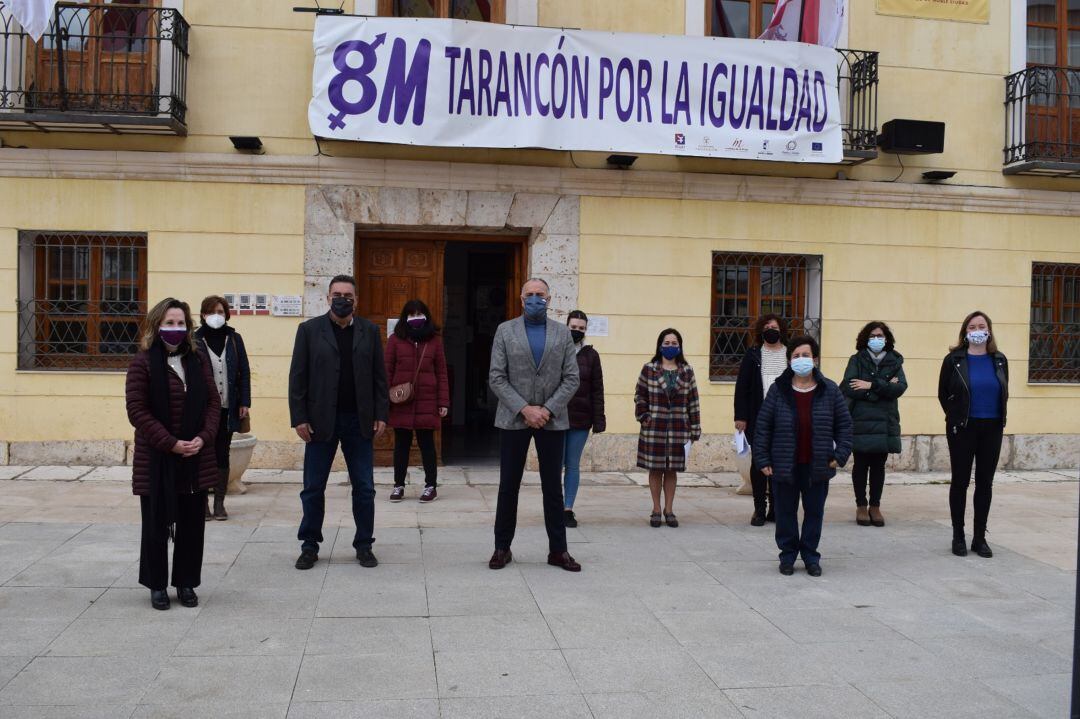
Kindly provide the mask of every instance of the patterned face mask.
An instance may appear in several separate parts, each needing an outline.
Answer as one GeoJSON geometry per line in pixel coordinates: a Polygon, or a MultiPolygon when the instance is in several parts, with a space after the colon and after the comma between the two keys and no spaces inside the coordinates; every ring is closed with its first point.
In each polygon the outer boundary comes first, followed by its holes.
{"type": "Polygon", "coordinates": [[[967,333],[967,339],[970,344],[975,345],[981,345],[986,343],[989,338],[989,332],[982,330],[976,330],[967,333]]]}

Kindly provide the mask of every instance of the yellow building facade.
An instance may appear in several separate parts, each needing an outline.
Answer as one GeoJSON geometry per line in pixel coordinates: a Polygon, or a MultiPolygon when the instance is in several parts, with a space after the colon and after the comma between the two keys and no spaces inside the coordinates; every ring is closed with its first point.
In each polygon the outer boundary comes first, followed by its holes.
{"type": "MultiPolygon", "coordinates": [[[[690,468],[712,472],[733,468],[731,346],[769,298],[759,272],[793,267],[791,318],[820,334],[825,375],[839,379],[863,323],[884,319],[894,330],[911,387],[899,404],[906,447],[895,465],[915,470],[947,468],[936,375],[966,313],[979,308],[992,317],[999,347],[1011,360],[1010,404],[1004,467],[1076,467],[1080,453],[1080,130],[1065,151],[1042,136],[1028,139],[1023,157],[1003,161],[1003,143],[1011,146],[1006,77],[1025,70],[1044,46],[1031,47],[1029,27],[1044,29],[1022,1],[989,0],[985,23],[879,14],[872,0],[851,0],[840,44],[876,54],[873,131],[894,117],[945,122],[944,152],[902,158],[874,150],[839,166],[644,155],[627,171],[608,167],[607,153],[443,148],[352,142],[314,142],[306,120],[312,84],[314,14],[293,12],[294,0],[175,0],[151,9],[173,28],[183,18],[185,50],[169,61],[183,64],[183,112],[132,132],[115,107],[106,123],[85,108],[49,105],[48,92],[37,95],[51,122],[44,132],[26,107],[0,107],[0,283],[8,298],[0,308],[0,463],[123,463],[131,436],[124,409],[124,342],[106,353],[100,334],[131,332],[102,318],[93,331],[37,318],[52,281],[41,268],[50,246],[104,237],[123,244],[136,258],[116,271],[136,278],[124,298],[144,308],[169,295],[197,304],[206,294],[301,296],[306,317],[325,312],[326,281],[339,272],[356,274],[362,291],[413,276],[398,293],[370,289],[364,313],[384,323],[398,311],[389,302],[422,291],[444,324],[456,407],[443,435],[444,460],[457,463],[489,460],[493,440],[485,428],[491,399],[483,381],[485,334],[517,304],[509,286],[528,275],[550,280],[557,313],[579,308],[606,321],[606,332],[591,339],[604,361],[609,432],[591,440],[582,463],[587,470],[628,469],[635,463],[634,383],[662,328],[678,327],[700,383],[705,438],[690,468]],[[63,329],[78,339],[59,360],[48,333],[63,329]],[[261,155],[234,150],[230,136],[259,137],[261,155]],[[387,263],[415,261],[418,273],[384,271],[387,263]],[[956,171],[944,182],[926,182],[922,172],[956,171]],[[733,297],[723,288],[727,271],[735,271],[733,297]]],[[[694,36],[712,31],[711,0],[506,0],[489,4],[500,20],[549,27],[694,36]]],[[[230,320],[245,339],[252,365],[254,466],[298,467],[303,449],[288,424],[287,375],[297,317],[250,314],[230,320]]],[[[1055,126],[1080,128],[1080,95],[1022,109],[1021,134],[1034,132],[1038,112],[1055,126]]],[[[74,284],[92,294],[109,282],[108,258],[74,284]]],[[[345,13],[392,13],[399,3],[345,0],[345,13]]],[[[28,65],[47,69],[47,43],[28,65]]],[[[149,62],[166,63],[165,42],[149,62]]],[[[87,62],[110,62],[105,49],[87,62]]],[[[21,82],[9,66],[6,84],[21,82]]]]}

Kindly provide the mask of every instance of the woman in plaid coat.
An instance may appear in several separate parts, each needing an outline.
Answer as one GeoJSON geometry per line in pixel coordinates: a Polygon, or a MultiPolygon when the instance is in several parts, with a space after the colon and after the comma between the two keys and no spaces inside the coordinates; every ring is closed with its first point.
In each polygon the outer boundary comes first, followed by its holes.
{"type": "Polygon", "coordinates": [[[635,417],[641,425],[638,447],[638,466],[648,470],[653,506],[650,522],[651,527],[661,527],[660,493],[664,490],[664,518],[669,527],[678,527],[678,522],[672,508],[677,472],[686,470],[687,443],[699,441],[701,435],[699,398],[694,372],[683,356],[681,335],[677,330],[670,328],[662,331],[657,339],[656,352],[651,361],[643,366],[635,391],[635,417]]]}

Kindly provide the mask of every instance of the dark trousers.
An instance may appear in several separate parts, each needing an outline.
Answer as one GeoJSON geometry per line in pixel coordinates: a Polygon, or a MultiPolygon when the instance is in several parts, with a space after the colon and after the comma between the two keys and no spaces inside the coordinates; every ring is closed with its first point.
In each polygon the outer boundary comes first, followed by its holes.
{"type": "Polygon", "coordinates": [[[300,494],[303,511],[298,537],[304,549],[318,553],[320,544],[323,540],[322,528],[325,511],[325,490],[331,468],[339,443],[347,466],[352,489],[352,511],[356,529],[353,548],[370,547],[373,541],[374,512],[373,441],[361,435],[359,418],[357,414],[338,414],[331,439],[326,441],[312,441],[307,443],[305,449],[303,477],[304,486],[300,494]]]}
{"type": "Polygon", "coordinates": [[[751,461],[750,476],[755,512],[763,517],[766,515],[768,502],[773,496],[772,487],[773,481],[769,478],[765,477],[755,463],[751,461]]]}
{"type": "Polygon", "coordinates": [[[229,408],[222,408],[220,416],[219,428],[216,436],[214,445],[216,462],[219,469],[229,469],[230,465],[230,450],[232,437],[233,433],[228,430],[229,418],[229,408]]]}
{"type": "Polygon", "coordinates": [[[888,457],[888,453],[873,453],[855,452],[852,473],[852,480],[857,507],[867,507],[867,497],[866,490],[868,477],[870,488],[869,506],[879,507],[885,480],[885,465],[888,457]]]}
{"type": "Polygon", "coordinates": [[[966,497],[971,478],[973,463],[975,470],[974,515],[974,533],[979,537],[985,533],[992,496],[992,484],[1000,454],[1003,435],[1003,426],[1000,419],[969,419],[967,426],[955,434],[947,434],[951,466],[952,482],[949,495],[953,529],[955,534],[963,534],[965,523],[966,497]]]}
{"type": "Polygon", "coordinates": [[[825,505],[830,483],[826,480],[815,483],[811,482],[811,467],[807,464],[798,464],[791,482],[773,481],[773,495],[776,523],[775,535],[781,563],[792,564],[800,553],[805,565],[818,564],[821,555],[817,550],[822,530],[825,505]],[[798,514],[800,497],[803,509],[803,521],[800,533],[798,514]]]}
{"type": "MultiPolygon", "coordinates": [[[[414,430],[395,428],[394,432],[395,442],[393,455],[394,467],[394,481],[396,486],[403,486],[408,468],[414,430]]],[[[435,487],[437,482],[437,461],[434,437],[434,430],[426,429],[416,429],[415,432],[418,445],[420,449],[425,476],[425,486],[435,487]]]]}
{"type": "MultiPolygon", "coordinates": [[[[204,510],[207,495],[206,491],[177,495],[177,512],[173,545],[172,586],[196,588],[201,585],[201,567],[203,556],[205,523],[204,510]]],[[[168,527],[154,527],[150,521],[150,496],[140,496],[142,523],[140,555],[139,583],[152,590],[165,590],[168,585],[168,527]]]]}
{"type": "Polygon", "coordinates": [[[500,482],[495,523],[495,549],[509,549],[514,538],[516,528],[519,493],[530,441],[535,441],[540,473],[545,524],[549,540],[549,553],[561,553],[567,550],[565,522],[561,481],[565,432],[530,428],[522,430],[500,430],[500,482]]]}

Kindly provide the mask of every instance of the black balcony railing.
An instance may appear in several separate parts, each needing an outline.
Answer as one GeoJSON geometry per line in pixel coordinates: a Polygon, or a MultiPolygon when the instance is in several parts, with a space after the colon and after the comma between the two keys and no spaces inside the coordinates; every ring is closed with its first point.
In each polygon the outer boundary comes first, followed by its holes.
{"type": "Polygon", "coordinates": [[[1008,174],[1069,175],[1080,176],[1080,70],[1047,66],[1034,66],[1005,77],[1006,92],[1005,101],[1006,119],[1004,157],[1004,172],[1008,174]]]}
{"type": "Polygon", "coordinates": [[[877,128],[878,51],[838,49],[840,57],[838,76],[845,161],[852,163],[868,160],[877,157],[876,139],[877,128]]]}
{"type": "Polygon", "coordinates": [[[185,134],[186,100],[189,25],[177,10],[115,1],[110,4],[58,2],[46,33],[36,42],[21,28],[8,9],[0,5],[0,129],[22,129],[185,134]]]}

